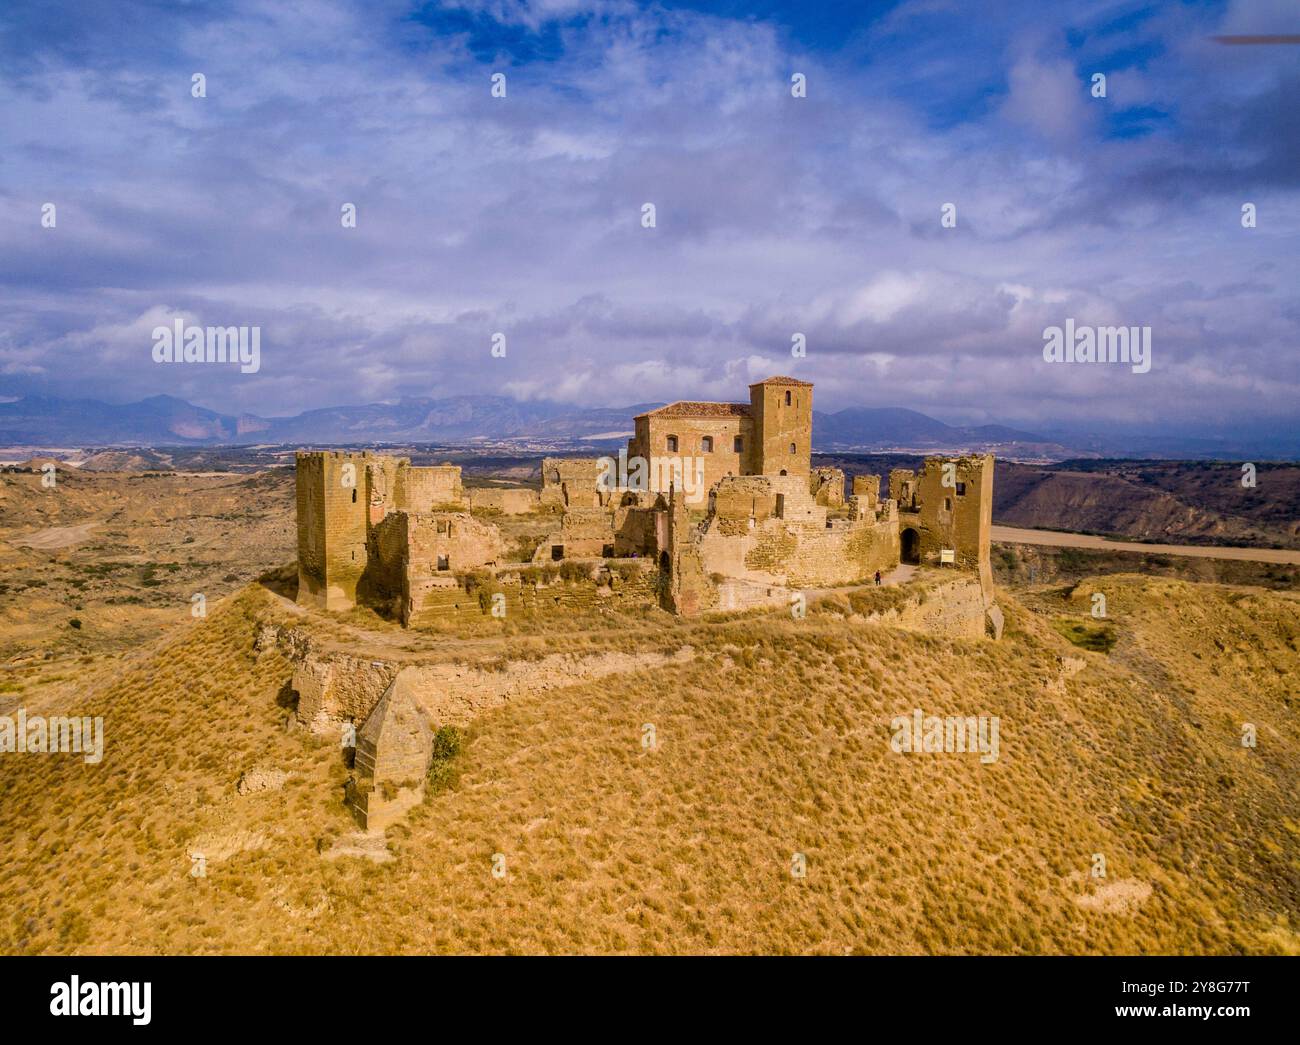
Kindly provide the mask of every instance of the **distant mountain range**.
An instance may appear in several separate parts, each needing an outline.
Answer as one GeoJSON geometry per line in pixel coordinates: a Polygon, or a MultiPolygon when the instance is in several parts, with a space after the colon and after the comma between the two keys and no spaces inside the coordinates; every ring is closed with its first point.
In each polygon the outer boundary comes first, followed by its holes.
{"type": "MultiPolygon", "coordinates": [[[[0,445],[24,447],[136,447],[274,444],[345,446],[384,443],[471,446],[478,444],[533,449],[611,448],[624,442],[633,427],[632,416],[663,404],[645,403],[622,407],[587,409],[547,402],[519,402],[504,396],[468,395],[439,398],[405,398],[394,402],[322,408],[284,417],[222,414],[171,396],[159,395],[128,404],[111,404],[96,400],[33,396],[0,403],[0,445]]],[[[856,407],[832,413],[814,412],[813,449],[822,452],[918,452],[991,451],[1022,460],[1060,460],[1073,457],[1137,457],[1249,459],[1252,454],[1273,459],[1293,458],[1300,449],[1289,433],[1203,437],[1166,434],[1157,440],[1108,430],[1087,431],[1055,430],[1045,436],[999,425],[953,426],[911,409],[856,407]]]]}
{"type": "MultiPolygon", "coordinates": [[[[584,409],[544,402],[520,402],[501,396],[466,395],[443,398],[406,398],[393,402],[315,409],[288,418],[220,414],[172,396],[159,395],[129,404],[110,404],[95,400],[30,396],[0,404],[0,444],[15,446],[139,446],[252,444],[355,445],[373,443],[523,443],[552,445],[622,443],[631,432],[633,416],[662,404],[646,403],[618,408],[584,409]]],[[[814,448],[818,450],[955,449],[1004,449],[1016,445],[1025,455],[1065,455],[1070,449],[1035,435],[996,425],[968,428],[951,426],[916,411],[898,408],[850,408],[836,413],[814,413],[814,448]]]]}

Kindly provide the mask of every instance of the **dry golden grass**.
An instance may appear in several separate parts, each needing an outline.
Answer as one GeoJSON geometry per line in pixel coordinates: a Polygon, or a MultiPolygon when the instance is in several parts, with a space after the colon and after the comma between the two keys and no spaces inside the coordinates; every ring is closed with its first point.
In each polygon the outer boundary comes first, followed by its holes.
{"type": "MultiPolygon", "coordinates": [[[[290,619],[345,643],[358,637],[353,620],[291,615],[264,589],[249,587],[77,697],[75,710],[104,715],[108,753],[97,767],[70,756],[6,756],[0,783],[0,951],[61,953],[410,952],[1114,953],[1299,952],[1300,736],[1295,710],[1300,620],[1295,596],[1116,575],[1019,601],[1007,595],[1004,641],[950,641],[816,613],[799,622],[777,613],[689,624],[648,614],[640,629],[597,621],[579,634],[441,641],[444,655],[489,660],[568,649],[696,648],[693,662],[532,695],[479,718],[458,761],[459,782],[388,831],[391,862],[325,855],[353,830],[340,803],[346,772],[337,745],[284,729],[290,711],[279,698],[292,667],[274,653],[257,659],[252,645],[260,620],[290,619]],[[990,766],[969,755],[894,755],[889,720],[919,707],[927,714],[999,715],[1001,758],[990,766]],[[1073,647],[1052,626],[1063,615],[1085,619],[1092,590],[1104,590],[1118,641],[1109,655],[1073,647]],[[238,795],[239,776],[260,766],[290,773],[283,787],[238,795]],[[208,853],[205,879],[190,877],[195,846],[208,853]],[[1241,747],[1241,722],[1257,725],[1258,748],[1241,747]],[[1089,878],[1094,853],[1106,856],[1107,880],[1089,878]],[[806,854],[807,878],[790,875],[793,853],[806,854]],[[643,724],[654,724],[658,749],[642,748],[643,724]],[[491,875],[495,853],[505,854],[506,878],[491,875]]],[[[382,638],[398,630],[365,621],[382,638]]]]}

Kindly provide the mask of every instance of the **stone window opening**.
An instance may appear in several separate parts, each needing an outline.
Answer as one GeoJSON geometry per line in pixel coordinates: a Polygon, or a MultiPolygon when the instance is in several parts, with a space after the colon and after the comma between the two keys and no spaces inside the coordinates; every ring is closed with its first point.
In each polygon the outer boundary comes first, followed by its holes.
{"type": "Polygon", "coordinates": [[[743,453],[743,438],[740,436],[735,436],[733,442],[733,452],[738,453],[743,453]]]}
{"type": "Polygon", "coordinates": [[[957,482],[955,487],[957,496],[964,496],[966,491],[966,486],[965,482],[957,482]]]}
{"type": "Polygon", "coordinates": [[[775,513],[776,517],[784,519],[785,515],[785,495],[780,493],[776,495],[775,513]]]}
{"type": "Polygon", "coordinates": [[[951,498],[945,496],[944,501],[944,510],[947,512],[951,512],[952,508],[952,502],[951,498]]]}
{"type": "Polygon", "coordinates": [[[701,442],[701,453],[712,453],[714,448],[714,442],[712,436],[703,436],[701,442]]]}
{"type": "Polygon", "coordinates": [[[354,487],[351,493],[351,502],[355,504],[357,501],[357,491],[354,487]]]}
{"type": "Polygon", "coordinates": [[[439,534],[448,534],[448,523],[444,520],[439,520],[436,525],[436,532],[439,534]]]}
{"type": "Polygon", "coordinates": [[[792,403],[792,395],[791,391],[787,390],[784,395],[785,403],[786,406],[790,406],[792,403]]]}
{"type": "Polygon", "coordinates": [[[678,437],[675,435],[668,435],[666,439],[666,447],[668,452],[675,453],[678,451],[678,437]]]}
{"type": "Polygon", "coordinates": [[[551,545],[551,557],[552,561],[561,561],[564,557],[564,546],[561,544],[551,545]]]}
{"type": "Polygon", "coordinates": [[[437,557],[437,569],[440,571],[445,571],[450,569],[449,564],[449,557],[445,555],[441,555],[437,557]]]}
{"type": "Polygon", "coordinates": [[[796,443],[792,442],[789,447],[790,454],[796,454],[796,443]]]}

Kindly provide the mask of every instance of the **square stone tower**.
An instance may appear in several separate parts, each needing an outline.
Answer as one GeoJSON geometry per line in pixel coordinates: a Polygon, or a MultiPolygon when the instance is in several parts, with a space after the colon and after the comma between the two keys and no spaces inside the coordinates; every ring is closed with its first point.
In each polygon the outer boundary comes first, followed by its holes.
{"type": "Polygon", "coordinates": [[[345,611],[355,606],[357,584],[367,565],[367,543],[371,454],[334,451],[297,453],[296,458],[296,485],[299,575],[298,603],[331,611],[345,611]]]}
{"type": "Polygon", "coordinates": [[[896,469],[890,472],[889,495],[898,502],[902,562],[942,565],[944,551],[951,552],[953,566],[983,570],[989,567],[994,458],[991,454],[948,457],[928,456],[919,475],[909,470],[896,469]]]}
{"type": "Polygon", "coordinates": [[[776,376],[750,386],[753,443],[749,470],[752,474],[809,476],[810,470],[813,384],[782,376],[776,376]]]}

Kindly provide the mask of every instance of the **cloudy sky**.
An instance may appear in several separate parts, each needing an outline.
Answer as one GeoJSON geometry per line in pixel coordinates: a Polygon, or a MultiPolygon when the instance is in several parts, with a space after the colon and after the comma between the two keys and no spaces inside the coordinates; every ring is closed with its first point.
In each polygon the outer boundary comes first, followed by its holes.
{"type": "Polygon", "coordinates": [[[1167,431],[1296,424],[1300,393],[1300,45],[1222,45],[1215,34],[1300,33],[1295,0],[1130,3],[1114,0],[636,3],[593,0],[274,0],[68,4],[19,0],[0,9],[0,395],[90,396],[120,403],[166,392],[221,411],[281,414],[334,404],[469,392],[609,405],[679,398],[743,398],[746,383],[777,372],[816,381],[818,407],[906,406],[955,422],[1138,427],[1167,431]],[[151,330],[180,318],[191,324],[261,326],[262,370],[153,362],[151,330]],[[1044,362],[1043,329],[1065,322],[1151,326],[1152,370],[1044,362]],[[807,358],[790,357],[793,333],[807,336],[807,358]],[[495,332],[506,333],[506,358],[489,354],[495,332]],[[956,228],[941,227],[943,204],[956,205],[956,228]],[[42,227],[42,204],[56,204],[56,227],[42,227]],[[492,74],[505,73],[506,97],[492,97],[492,74]],[[1093,74],[1106,75],[1106,98],[1091,96],[1093,74]],[[1257,227],[1242,228],[1245,202],[1256,205],[1257,227]],[[642,227],[643,204],[655,204],[656,227],[642,227]],[[356,205],[356,228],[341,223],[345,202],[356,205]],[[793,75],[806,77],[806,98],[792,96],[793,75]],[[193,97],[193,74],[206,77],[206,97],[193,97]]]}

